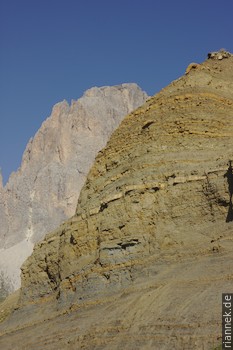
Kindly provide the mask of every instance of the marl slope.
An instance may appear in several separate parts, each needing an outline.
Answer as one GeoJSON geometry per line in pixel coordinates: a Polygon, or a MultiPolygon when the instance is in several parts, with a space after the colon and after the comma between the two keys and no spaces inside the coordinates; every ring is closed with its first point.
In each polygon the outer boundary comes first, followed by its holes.
{"type": "Polygon", "coordinates": [[[76,215],[35,246],[34,251],[22,267],[22,286],[17,308],[12,315],[0,328],[0,345],[8,349],[135,349],[212,349],[220,343],[221,331],[221,293],[233,290],[233,212],[232,208],[233,174],[231,163],[233,156],[233,56],[229,55],[225,58],[215,55],[202,64],[190,66],[186,75],[171,84],[137,110],[125,118],[106,146],[98,155],[79,197],[76,215]]]}
{"type": "Polygon", "coordinates": [[[65,101],[54,106],[51,116],[44,122],[34,137],[28,144],[24,153],[21,166],[17,172],[12,174],[4,189],[0,184],[0,270],[5,274],[5,283],[12,284],[14,289],[19,287],[20,277],[20,267],[23,262],[32,252],[33,244],[43,238],[46,233],[55,228],[62,222],[74,214],[80,190],[97,153],[106,143],[113,130],[117,127],[124,116],[145,102],[147,95],[135,84],[123,84],[118,86],[95,88],[88,90],[83,97],[76,101],[72,101],[71,106],[65,101]]]}

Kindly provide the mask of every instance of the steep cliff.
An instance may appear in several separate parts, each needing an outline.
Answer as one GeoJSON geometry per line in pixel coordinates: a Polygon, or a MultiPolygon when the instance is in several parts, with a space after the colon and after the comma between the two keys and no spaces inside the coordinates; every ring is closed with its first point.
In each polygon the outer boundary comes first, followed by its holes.
{"type": "Polygon", "coordinates": [[[83,97],[76,101],[72,101],[70,106],[64,101],[54,106],[51,116],[44,122],[33,139],[29,141],[23,156],[21,167],[17,172],[12,174],[6,186],[2,187],[0,178],[0,270],[5,276],[5,284],[14,288],[19,287],[19,279],[20,267],[23,262],[32,252],[33,244],[43,238],[45,233],[56,228],[60,223],[74,214],[80,190],[97,153],[106,143],[113,130],[117,127],[124,116],[137,107],[145,102],[147,95],[135,84],[123,84],[118,86],[95,88],[88,90],[83,97]]]}
{"type": "Polygon", "coordinates": [[[231,290],[233,285],[232,265],[233,241],[233,211],[232,207],[233,179],[232,159],[233,155],[233,56],[221,57],[216,54],[200,65],[195,64],[187,70],[186,75],[172,83],[138,109],[127,116],[111,137],[105,148],[99,153],[80,194],[75,215],[42,241],[36,244],[33,253],[22,266],[22,287],[17,308],[10,319],[0,327],[0,344],[7,344],[9,349],[27,335],[27,340],[23,341],[25,348],[61,349],[211,349],[219,344],[221,335],[221,293],[231,290]]]}

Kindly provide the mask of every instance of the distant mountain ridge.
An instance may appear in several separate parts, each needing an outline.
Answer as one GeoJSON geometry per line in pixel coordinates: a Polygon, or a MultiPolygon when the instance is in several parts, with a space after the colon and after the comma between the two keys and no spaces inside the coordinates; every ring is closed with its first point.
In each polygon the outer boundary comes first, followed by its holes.
{"type": "Polygon", "coordinates": [[[74,214],[79,193],[88,172],[98,151],[103,148],[112,132],[119,124],[124,116],[146,101],[147,95],[135,84],[123,84],[118,86],[106,87],[94,87],[86,91],[82,97],[76,101],[72,101],[70,106],[65,100],[54,106],[50,117],[45,120],[36,134],[29,142],[23,155],[21,166],[17,172],[12,173],[7,184],[3,187],[0,180],[0,271],[5,277],[9,288],[15,288],[19,287],[20,266],[26,258],[32,251],[34,243],[42,239],[45,234],[56,227],[63,221],[74,214]]]}

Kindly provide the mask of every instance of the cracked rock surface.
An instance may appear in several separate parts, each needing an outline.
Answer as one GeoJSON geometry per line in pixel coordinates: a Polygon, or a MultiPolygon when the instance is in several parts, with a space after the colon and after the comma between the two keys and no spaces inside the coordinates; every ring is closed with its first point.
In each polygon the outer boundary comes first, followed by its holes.
{"type": "Polygon", "coordinates": [[[56,104],[53,108],[51,116],[46,119],[34,137],[29,142],[24,153],[21,166],[17,172],[12,174],[7,184],[4,188],[0,178],[0,273],[5,281],[5,285],[10,289],[18,288],[20,284],[20,267],[24,260],[31,254],[34,243],[42,239],[46,233],[54,229],[62,222],[74,214],[80,190],[84,183],[87,174],[99,150],[103,148],[112,132],[119,124],[125,115],[145,102],[147,95],[135,84],[123,84],[119,86],[92,88],[85,92],[84,96],[76,101],[72,101],[70,106],[66,101],[56,104]]]}
{"type": "Polygon", "coordinates": [[[35,245],[34,252],[22,266],[22,285],[15,312],[0,327],[0,345],[6,345],[5,349],[12,349],[21,339],[25,349],[78,349],[212,349],[221,343],[221,294],[233,288],[233,210],[232,205],[233,183],[233,59],[231,55],[220,60],[210,59],[190,70],[186,75],[175,81],[126,117],[112,136],[104,149],[100,151],[81,191],[75,215],[35,245]]]}

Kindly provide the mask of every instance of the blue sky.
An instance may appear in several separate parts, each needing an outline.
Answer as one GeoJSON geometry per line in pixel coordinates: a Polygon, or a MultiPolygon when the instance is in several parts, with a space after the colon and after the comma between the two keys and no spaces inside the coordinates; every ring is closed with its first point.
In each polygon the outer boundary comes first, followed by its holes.
{"type": "Polygon", "coordinates": [[[207,52],[224,48],[233,53],[233,1],[199,0],[193,1],[183,0],[38,0],[0,0],[0,165],[5,183],[11,171],[16,171],[20,164],[22,155],[29,138],[33,136],[43,121],[50,115],[53,104],[65,99],[69,102],[80,97],[85,90],[93,86],[113,85],[128,82],[137,82],[149,95],[153,94],[183,74],[187,65],[191,62],[201,62],[206,59],[207,52]]]}

